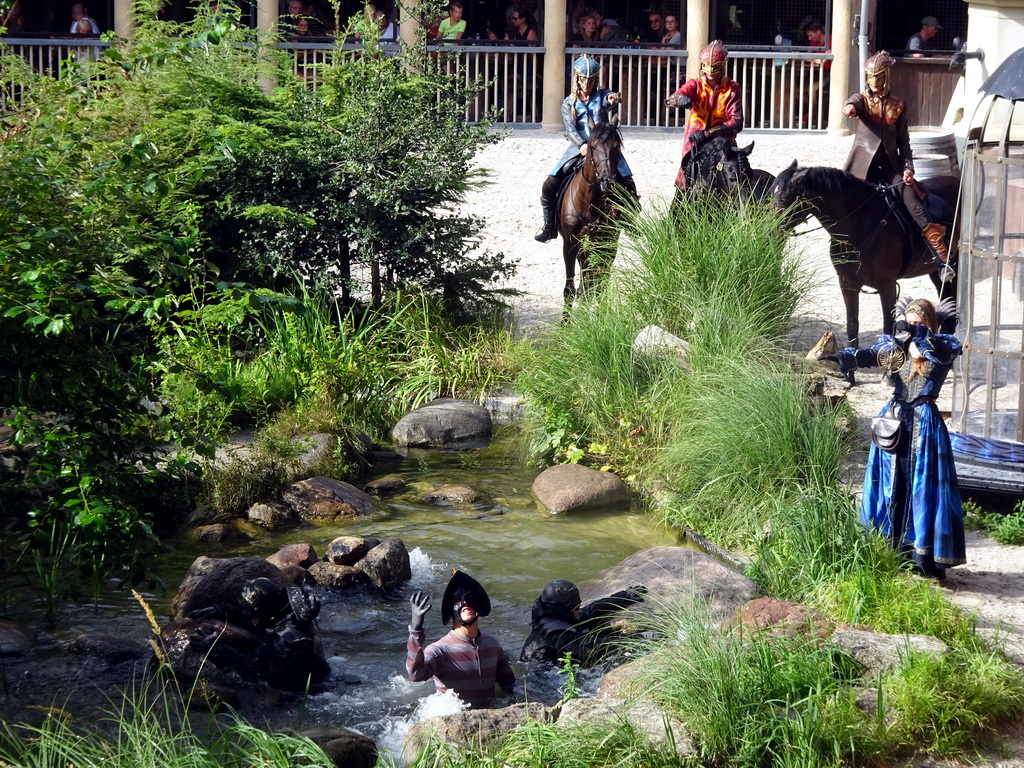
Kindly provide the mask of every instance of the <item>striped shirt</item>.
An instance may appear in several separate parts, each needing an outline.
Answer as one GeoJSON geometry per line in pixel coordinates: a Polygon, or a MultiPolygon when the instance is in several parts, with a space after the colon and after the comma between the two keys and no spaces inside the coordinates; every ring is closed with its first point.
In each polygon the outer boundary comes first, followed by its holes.
{"type": "Polygon", "coordinates": [[[494,636],[481,632],[476,638],[466,639],[453,630],[424,649],[423,645],[425,634],[423,630],[410,630],[407,646],[406,668],[409,680],[416,682],[424,681],[432,677],[439,692],[452,690],[464,701],[472,706],[478,706],[485,703],[494,695],[496,682],[508,693],[514,688],[515,676],[506,654],[494,636]]]}

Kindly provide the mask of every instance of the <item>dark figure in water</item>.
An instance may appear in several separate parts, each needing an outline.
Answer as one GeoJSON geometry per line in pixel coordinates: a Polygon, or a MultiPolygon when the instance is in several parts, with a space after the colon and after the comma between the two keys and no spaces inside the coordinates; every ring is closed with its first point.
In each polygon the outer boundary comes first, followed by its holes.
{"type": "Polygon", "coordinates": [[[595,663],[615,650],[615,640],[622,635],[612,627],[612,620],[621,610],[642,601],[646,588],[642,586],[635,586],[592,602],[582,607],[578,588],[571,581],[559,579],[549,582],[532,606],[531,632],[521,651],[520,662],[558,662],[568,651],[574,661],[584,665],[595,663]]]}

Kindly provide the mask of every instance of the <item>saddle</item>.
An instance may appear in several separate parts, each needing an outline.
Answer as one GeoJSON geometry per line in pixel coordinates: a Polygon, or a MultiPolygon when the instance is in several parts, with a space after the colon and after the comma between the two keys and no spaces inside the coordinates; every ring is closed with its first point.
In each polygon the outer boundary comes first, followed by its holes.
{"type": "MultiPolygon", "coordinates": [[[[901,256],[901,273],[906,272],[910,265],[915,248],[923,241],[923,236],[918,226],[906,206],[900,188],[888,185],[878,185],[877,187],[889,205],[890,212],[900,231],[903,244],[901,256]]],[[[934,194],[930,194],[924,184],[916,180],[912,180],[911,184],[922,203],[926,213],[932,221],[943,225],[950,229],[953,223],[954,213],[946,201],[934,194]]]]}
{"type": "Polygon", "coordinates": [[[565,163],[560,171],[561,176],[557,192],[555,196],[555,211],[561,211],[564,197],[573,179],[582,168],[585,158],[581,155],[571,159],[565,163]]]}

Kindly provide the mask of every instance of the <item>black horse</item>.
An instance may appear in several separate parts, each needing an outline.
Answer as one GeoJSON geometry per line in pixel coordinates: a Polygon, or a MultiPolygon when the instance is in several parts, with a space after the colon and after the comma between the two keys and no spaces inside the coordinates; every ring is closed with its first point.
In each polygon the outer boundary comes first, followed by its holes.
{"type": "MultiPolygon", "coordinates": [[[[933,254],[910,217],[896,191],[886,192],[839,169],[827,167],[800,168],[795,161],[775,180],[772,205],[783,213],[783,226],[790,230],[813,214],[831,237],[830,257],[838,276],[846,310],[847,336],[852,347],[859,342],[859,294],[865,286],[877,290],[882,308],[884,333],[891,333],[894,321],[891,312],[898,296],[898,279],[929,275],[941,298],[956,296],[955,278],[943,283],[940,276],[941,264],[933,254]]],[[[927,181],[928,193],[942,199],[948,212],[955,211],[959,182],[955,177],[935,177],[927,181]]],[[[944,220],[948,230],[949,265],[955,267],[959,223],[944,220]]]]}
{"type": "Polygon", "coordinates": [[[626,191],[616,182],[618,164],[622,149],[622,140],[617,127],[609,121],[591,125],[591,131],[587,141],[587,153],[579,168],[572,176],[558,207],[558,230],[563,240],[563,256],[565,271],[563,294],[566,310],[570,307],[577,294],[590,294],[605,278],[610,268],[619,232],[615,219],[619,209],[617,203],[626,202],[626,191]],[[580,284],[577,292],[575,276],[577,262],[579,264],[580,284]]]}
{"type": "Polygon", "coordinates": [[[770,172],[751,168],[749,157],[754,147],[754,142],[741,148],[730,138],[718,136],[705,141],[692,150],[687,158],[685,171],[687,186],[684,191],[677,188],[675,199],[679,200],[683,194],[693,197],[709,194],[733,200],[741,205],[749,201],[766,201],[775,178],[770,172]]]}

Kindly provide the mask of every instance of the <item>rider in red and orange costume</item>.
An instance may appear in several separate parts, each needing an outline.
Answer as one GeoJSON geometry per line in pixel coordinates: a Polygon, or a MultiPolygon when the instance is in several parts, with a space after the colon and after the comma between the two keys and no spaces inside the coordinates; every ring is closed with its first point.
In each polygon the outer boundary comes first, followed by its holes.
{"type": "Polygon", "coordinates": [[[682,161],[675,183],[679,190],[686,188],[686,168],[692,151],[703,142],[716,136],[723,136],[735,141],[736,136],[744,127],[740,84],[725,75],[728,50],[720,40],[715,40],[702,50],[699,56],[701,76],[688,80],[665,101],[667,107],[674,108],[690,108],[683,145],[682,161]]]}

